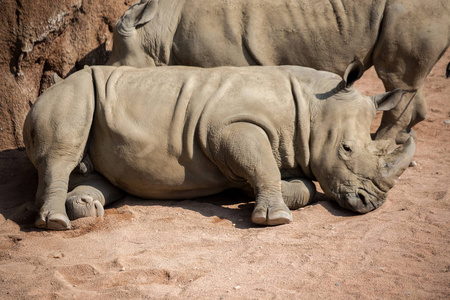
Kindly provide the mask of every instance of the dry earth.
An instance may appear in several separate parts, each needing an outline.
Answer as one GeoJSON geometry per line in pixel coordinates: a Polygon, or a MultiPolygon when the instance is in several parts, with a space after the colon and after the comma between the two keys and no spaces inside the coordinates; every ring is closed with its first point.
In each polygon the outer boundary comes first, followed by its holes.
{"type": "MultiPolygon", "coordinates": [[[[450,120],[450,79],[445,79],[445,68],[450,59],[450,49],[434,68],[426,83],[429,114],[427,120],[416,126],[417,135],[415,160],[418,166],[408,168],[389,193],[387,202],[376,211],[363,215],[356,215],[338,207],[319,194],[317,203],[293,212],[294,220],[292,224],[274,227],[255,226],[250,221],[253,202],[235,190],[211,197],[181,201],[144,200],[129,196],[106,209],[104,218],[86,218],[72,222],[73,230],[62,232],[36,230],[32,225],[36,213],[33,202],[37,179],[36,172],[21,148],[7,149],[0,152],[0,299],[284,299],[449,299],[450,295],[450,127],[445,121],[450,120]]],[[[372,68],[358,84],[359,90],[369,95],[384,91],[372,68]]]]}

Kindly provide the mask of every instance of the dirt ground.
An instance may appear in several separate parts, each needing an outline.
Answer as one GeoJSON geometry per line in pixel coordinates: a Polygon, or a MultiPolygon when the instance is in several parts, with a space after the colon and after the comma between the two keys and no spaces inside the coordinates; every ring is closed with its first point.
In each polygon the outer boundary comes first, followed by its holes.
{"type": "MultiPolygon", "coordinates": [[[[72,222],[73,230],[62,232],[36,230],[32,224],[36,212],[33,201],[38,177],[22,148],[0,151],[0,299],[289,299],[450,299],[450,125],[444,121],[450,120],[450,79],[445,79],[445,68],[450,59],[450,49],[434,68],[426,83],[426,92],[429,114],[427,120],[416,126],[417,135],[415,159],[418,165],[408,168],[389,193],[387,202],[376,211],[363,215],[355,215],[330,202],[320,193],[317,203],[293,212],[294,223],[273,228],[256,226],[249,221],[254,202],[234,190],[211,197],[181,201],[164,201],[144,200],[129,196],[106,209],[104,218],[86,218],[72,222]]],[[[372,68],[356,86],[365,94],[374,94],[384,91],[372,68]]]]}

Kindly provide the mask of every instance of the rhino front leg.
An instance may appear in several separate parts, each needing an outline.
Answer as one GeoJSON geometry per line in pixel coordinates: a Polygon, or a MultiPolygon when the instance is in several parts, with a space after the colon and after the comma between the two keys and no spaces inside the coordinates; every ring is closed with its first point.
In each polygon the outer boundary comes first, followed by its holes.
{"type": "Polygon", "coordinates": [[[103,217],[104,213],[104,206],[118,200],[126,194],[122,190],[112,185],[107,179],[97,172],[90,173],[87,175],[73,172],[70,177],[70,186],[71,192],[68,193],[66,201],[66,206],[67,214],[71,220],[73,220],[84,217],[103,217]]]}
{"type": "Polygon", "coordinates": [[[294,210],[305,206],[311,203],[316,193],[316,189],[314,184],[311,180],[300,178],[301,179],[297,179],[282,180],[282,193],[283,199],[285,203],[289,209],[294,210]]]}
{"type": "Polygon", "coordinates": [[[243,123],[235,123],[226,127],[222,132],[220,139],[220,146],[215,148],[219,167],[223,170],[225,175],[236,181],[247,181],[252,187],[255,194],[255,207],[252,214],[252,221],[257,224],[266,225],[277,225],[290,223],[292,220],[292,214],[284,202],[281,190],[281,175],[276,161],[273,154],[270,142],[264,130],[254,124],[241,122],[243,123]]]}

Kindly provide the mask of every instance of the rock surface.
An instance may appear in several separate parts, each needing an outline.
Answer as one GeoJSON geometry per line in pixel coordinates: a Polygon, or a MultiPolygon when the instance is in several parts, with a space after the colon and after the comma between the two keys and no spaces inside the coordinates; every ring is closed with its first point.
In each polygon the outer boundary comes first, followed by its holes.
{"type": "Polygon", "coordinates": [[[112,34],[114,23],[135,0],[111,0],[107,1],[93,0],[38,0],[34,1],[20,0],[6,0],[0,2],[1,11],[0,26],[0,77],[2,81],[0,85],[0,94],[2,98],[0,102],[0,150],[15,148],[22,146],[22,125],[30,106],[42,92],[52,84],[52,77],[55,72],[62,78],[86,65],[104,64],[108,58],[112,45],[112,34]]]}

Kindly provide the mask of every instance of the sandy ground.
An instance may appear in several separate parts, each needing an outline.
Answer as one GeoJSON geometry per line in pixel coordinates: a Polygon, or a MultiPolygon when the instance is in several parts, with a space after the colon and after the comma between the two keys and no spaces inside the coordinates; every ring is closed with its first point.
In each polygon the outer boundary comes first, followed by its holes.
{"type": "MultiPolygon", "coordinates": [[[[128,197],[107,208],[105,218],[87,218],[73,222],[73,230],[62,232],[36,230],[32,225],[35,214],[33,200],[38,176],[22,149],[0,151],[0,299],[299,299],[450,299],[450,126],[443,122],[450,119],[450,79],[445,79],[445,67],[450,60],[450,49],[434,68],[426,83],[429,114],[428,119],[415,127],[418,135],[415,159],[418,165],[407,170],[389,193],[387,202],[376,211],[363,215],[355,215],[326,200],[325,196],[319,194],[317,203],[293,212],[294,222],[288,225],[273,227],[258,227],[249,222],[253,204],[250,199],[234,191],[207,198],[181,201],[152,201],[128,197]]],[[[358,85],[359,90],[368,94],[383,92],[382,85],[371,68],[358,85]]]]}

